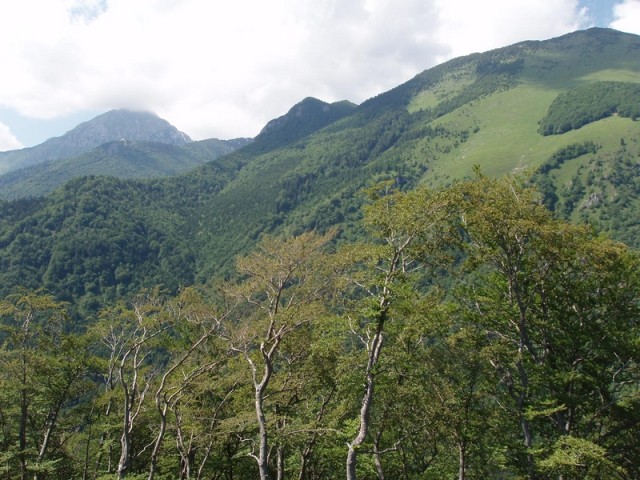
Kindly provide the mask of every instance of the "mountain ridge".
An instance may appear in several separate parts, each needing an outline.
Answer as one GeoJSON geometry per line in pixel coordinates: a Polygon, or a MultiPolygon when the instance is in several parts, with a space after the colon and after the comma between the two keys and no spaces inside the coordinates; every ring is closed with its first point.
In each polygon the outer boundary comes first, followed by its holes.
{"type": "Polygon", "coordinates": [[[251,143],[252,139],[241,138],[229,140],[210,139],[179,145],[159,142],[122,140],[106,142],[89,151],[77,156],[44,162],[0,175],[0,198],[5,200],[46,195],[75,177],[98,175],[107,175],[122,179],[136,179],[165,177],[179,174],[234,151],[251,143]]]}
{"type": "MultiPolygon", "coordinates": [[[[311,97],[307,97],[292,107],[287,113],[268,122],[255,139],[242,138],[227,140],[211,139],[195,142],[171,125],[150,112],[133,112],[125,110],[113,110],[79,125],[61,137],[55,137],[25,151],[6,152],[10,159],[26,153],[27,160],[35,154],[41,158],[38,162],[0,174],[0,199],[10,199],[47,194],[64,182],[78,176],[89,175],[112,175],[122,179],[151,178],[178,174],[255,142],[255,151],[265,151],[300,139],[348,115],[356,109],[356,105],[346,100],[330,103],[311,97]],[[81,151],[78,155],[64,156],[64,151],[81,151]],[[96,145],[90,151],[78,145],[96,145]],[[135,131],[135,125],[143,125],[142,131],[135,131]],[[58,153],[51,154],[52,143],[58,153]],[[64,145],[76,145],[70,149],[64,149],[64,145]],[[175,162],[169,162],[168,156],[174,156],[175,162]],[[142,163],[136,168],[135,159],[142,163]],[[147,124],[150,118],[155,122],[151,125],[147,124]],[[173,148],[160,148],[162,144],[173,148]]],[[[3,159],[0,153],[0,169],[3,159]]]]}

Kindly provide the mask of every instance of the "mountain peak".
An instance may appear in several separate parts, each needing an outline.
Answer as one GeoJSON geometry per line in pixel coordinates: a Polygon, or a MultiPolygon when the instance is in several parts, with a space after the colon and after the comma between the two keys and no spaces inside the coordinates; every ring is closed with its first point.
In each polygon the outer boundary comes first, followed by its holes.
{"type": "MultiPolygon", "coordinates": [[[[90,143],[92,148],[104,143],[123,139],[134,141],[151,141],[175,145],[183,145],[192,141],[190,137],[153,113],[146,111],[135,111],[123,109],[109,111],[79,125],[63,136],[58,138],[86,143],[90,143]]],[[[46,143],[57,139],[49,139],[46,143]]]]}
{"type": "Polygon", "coordinates": [[[81,155],[105,143],[123,140],[132,141],[155,142],[178,146],[192,142],[188,135],[182,132],[165,120],[150,112],[120,109],[109,111],[77,126],[62,136],[49,139],[39,145],[25,149],[7,152],[0,154],[0,173],[4,173],[33,165],[81,155]]]}
{"type": "Polygon", "coordinates": [[[332,103],[328,103],[312,97],[307,97],[293,106],[286,114],[268,122],[256,138],[256,142],[260,143],[266,141],[270,143],[275,142],[285,144],[297,140],[322,128],[352,113],[358,106],[346,100],[332,103]]]}

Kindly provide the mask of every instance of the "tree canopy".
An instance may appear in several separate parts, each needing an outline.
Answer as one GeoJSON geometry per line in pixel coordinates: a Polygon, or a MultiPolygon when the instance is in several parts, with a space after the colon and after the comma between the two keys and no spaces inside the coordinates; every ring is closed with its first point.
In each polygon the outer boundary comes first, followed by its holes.
{"type": "Polygon", "coordinates": [[[356,243],[336,240],[336,232],[307,232],[294,237],[264,237],[254,251],[237,259],[237,274],[233,279],[175,293],[156,289],[142,291],[128,302],[112,304],[77,324],[67,313],[70,307],[42,291],[24,291],[0,301],[0,392],[1,471],[4,478],[243,478],[286,479],[427,478],[628,479],[640,476],[639,425],[640,259],[636,252],[587,228],[559,220],[542,205],[542,196],[517,176],[492,179],[479,175],[444,190],[417,189],[403,192],[386,183],[371,190],[363,220],[369,237],[356,243]]]}

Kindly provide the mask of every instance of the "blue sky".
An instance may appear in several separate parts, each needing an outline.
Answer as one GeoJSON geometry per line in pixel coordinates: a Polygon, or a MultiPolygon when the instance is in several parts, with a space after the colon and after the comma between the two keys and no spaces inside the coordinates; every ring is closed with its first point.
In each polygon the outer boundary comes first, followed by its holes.
{"type": "Polygon", "coordinates": [[[25,0],[0,3],[0,60],[3,64],[0,79],[0,151],[31,146],[64,133],[79,123],[115,107],[153,111],[195,139],[255,136],[267,121],[282,114],[304,97],[313,96],[328,101],[348,99],[357,103],[400,84],[421,71],[456,56],[505,46],[523,40],[541,40],[592,26],[610,27],[640,35],[640,0],[420,0],[236,0],[229,2],[205,0],[25,0]]]}

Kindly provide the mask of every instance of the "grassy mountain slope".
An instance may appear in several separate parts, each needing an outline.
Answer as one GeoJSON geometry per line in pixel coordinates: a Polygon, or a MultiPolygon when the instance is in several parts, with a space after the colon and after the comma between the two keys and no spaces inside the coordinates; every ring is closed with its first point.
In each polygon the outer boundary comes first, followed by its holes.
{"type": "Polygon", "coordinates": [[[426,71],[400,86],[366,102],[353,114],[319,133],[284,149],[259,157],[216,197],[209,208],[225,213],[210,216],[216,234],[203,247],[222,259],[228,252],[237,253],[235,239],[243,235],[242,229],[255,235],[265,229],[281,229],[291,232],[347,221],[358,205],[357,190],[377,179],[390,178],[409,185],[424,182],[438,186],[471,174],[474,165],[480,165],[484,172],[493,175],[539,167],[557,151],[570,145],[591,139],[600,145],[599,155],[616,150],[622,137],[633,138],[640,136],[640,123],[630,119],[606,118],[561,135],[542,136],[538,131],[539,123],[558,94],[588,82],[607,81],[640,82],[640,41],[638,37],[604,29],[591,29],[544,42],[526,42],[490,52],[459,58],[426,71]]]}
{"type": "Polygon", "coordinates": [[[11,199],[45,195],[75,177],[86,176],[106,175],[124,179],[152,178],[175,175],[184,172],[229,153],[240,147],[250,143],[250,139],[238,139],[229,141],[210,139],[203,141],[189,143],[181,146],[164,143],[120,140],[106,143],[80,156],[42,163],[0,176],[0,199],[11,199]]]}
{"type": "MultiPolygon", "coordinates": [[[[553,206],[561,214],[577,220],[584,218],[582,205],[598,187],[611,202],[624,196],[630,205],[602,211],[606,202],[591,201],[587,218],[608,219],[606,227],[622,238],[630,221],[638,223],[640,208],[635,199],[640,122],[617,116],[607,117],[559,135],[541,135],[539,124],[558,95],[589,82],[604,81],[640,83],[640,37],[604,29],[592,29],[541,42],[526,42],[489,52],[458,58],[424,72],[392,90],[371,99],[358,107],[345,103],[327,105],[308,98],[262,132],[251,144],[181,176],[150,182],[118,182],[113,179],[78,179],[43,201],[2,204],[0,249],[1,283],[6,291],[19,281],[50,285],[79,297],[97,299],[131,291],[141,285],[163,283],[168,287],[230,273],[233,257],[251,247],[263,232],[297,233],[307,229],[341,225],[343,238],[358,236],[356,221],[362,201],[360,189],[385,178],[406,189],[421,183],[443,185],[469,174],[476,163],[491,176],[524,169],[534,171],[571,146],[590,141],[598,148],[570,159],[538,176],[547,198],[558,197],[553,206]],[[130,249],[128,254],[111,250],[110,238],[120,238],[123,250],[132,241],[150,247],[145,250],[130,249]],[[29,250],[22,263],[10,260],[21,248],[29,250]],[[75,238],[85,238],[81,247],[70,248],[75,238]],[[95,198],[94,191],[105,191],[104,201],[95,198]],[[618,178],[619,164],[625,167],[624,179],[618,178]],[[337,115],[326,115],[337,106],[337,115]],[[162,279],[173,268],[173,276],[162,279]],[[76,291],[63,285],[77,285],[76,291]],[[114,274],[101,276],[106,269],[114,274]]],[[[637,246],[639,237],[626,239],[637,246]]]]}

